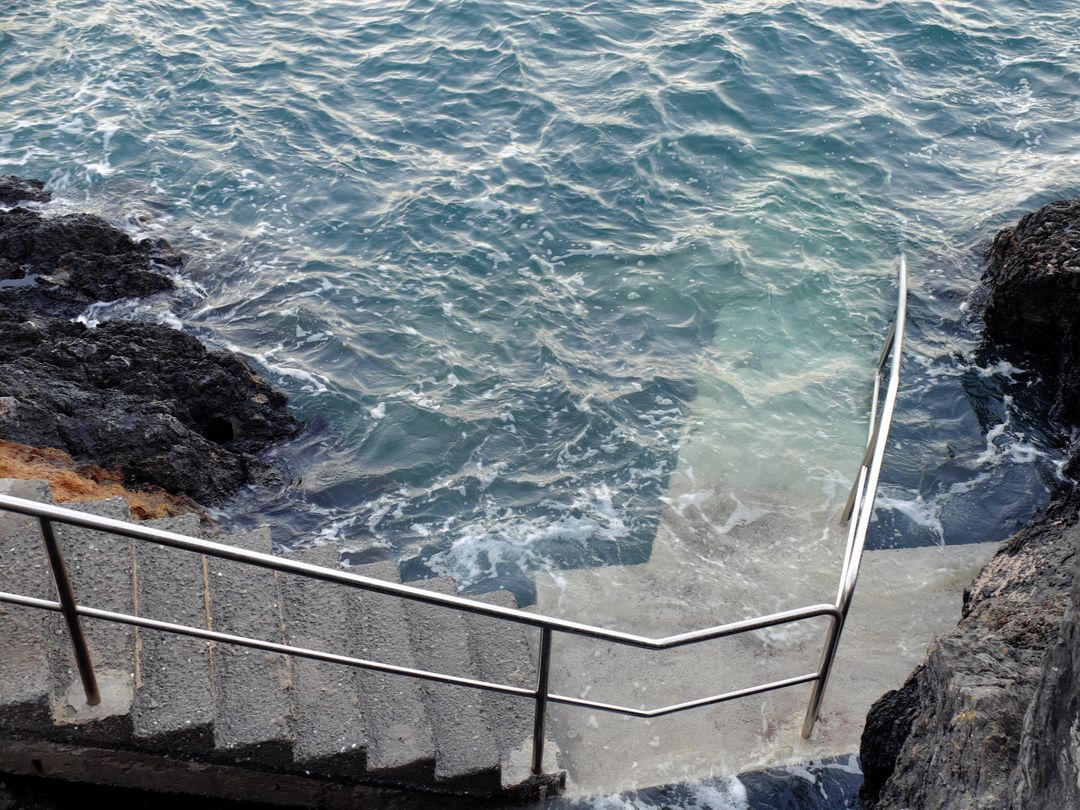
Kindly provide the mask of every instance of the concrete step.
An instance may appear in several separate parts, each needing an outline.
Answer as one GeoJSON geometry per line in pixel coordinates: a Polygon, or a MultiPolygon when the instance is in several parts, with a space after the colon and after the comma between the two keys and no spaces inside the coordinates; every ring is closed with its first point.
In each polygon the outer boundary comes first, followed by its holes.
{"type": "MultiPolygon", "coordinates": [[[[367,739],[367,772],[371,779],[407,784],[430,784],[435,778],[435,750],[430,722],[424,705],[420,682],[414,679],[364,670],[357,670],[357,691],[367,739]]],[[[348,623],[352,629],[349,650],[351,656],[407,667],[417,667],[410,642],[406,606],[402,599],[352,589],[348,596],[347,609],[348,623]]],[[[381,562],[349,568],[351,572],[385,581],[399,582],[397,562],[381,562]]]]}
{"type": "MultiPolygon", "coordinates": [[[[129,741],[132,731],[132,709],[135,686],[135,631],[131,626],[83,618],[82,623],[103,699],[97,706],[87,706],[66,627],[60,614],[52,614],[54,633],[49,651],[52,686],[52,708],[57,728],[67,737],[117,744],[129,741]]],[[[56,523],[55,532],[71,578],[77,604],[129,614],[136,612],[133,578],[133,550],[131,540],[113,535],[56,523]]],[[[126,521],[130,521],[130,511],[126,501],[116,497],[105,500],[64,505],[75,510],[126,521]]]]}
{"type": "MultiPolygon", "coordinates": [[[[500,756],[496,740],[484,717],[482,694],[477,690],[425,681],[422,689],[433,729],[436,752],[436,782],[451,789],[487,794],[499,792],[501,786],[500,756]]],[[[419,667],[438,672],[472,678],[480,678],[479,668],[473,658],[469,637],[468,623],[459,612],[411,602],[408,608],[409,624],[414,654],[419,667]]],[[[450,577],[439,577],[418,584],[436,593],[456,594],[456,584],[450,577]]]]}
{"type": "MultiPolygon", "coordinates": [[[[234,645],[215,643],[211,646],[212,676],[214,685],[216,718],[214,730],[215,744],[219,754],[231,761],[283,767],[292,763],[291,698],[291,662],[287,656],[234,645]]],[[[284,640],[279,575],[272,571],[208,556],[208,576],[211,626],[213,630],[279,643],[284,640]]],[[[269,529],[259,528],[248,532],[212,537],[214,541],[268,554],[273,550],[269,529]]]]}
{"type": "MultiPolygon", "coordinates": [[[[537,681],[537,668],[534,654],[529,642],[528,629],[522,625],[466,613],[473,659],[476,663],[479,678],[486,681],[533,689],[537,681]]],[[[485,718],[494,735],[500,759],[502,787],[507,790],[536,780],[531,773],[534,702],[527,699],[490,692],[481,692],[481,699],[485,718]]],[[[558,785],[564,778],[557,765],[557,746],[549,736],[544,745],[544,775],[540,778],[547,784],[558,785]]],[[[501,590],[473,597],[476,601],[513,609],[519,607],[512,592],[501,590]]]]}
{"type": "MultiPolygon", "coordinates": [[[[47,641],[54,630],[53,616],[45,612],[19,606],[0,604],[0,647],[4,651],[0,658],[0,728],[39,730],[51,729],[50,685],[47,641]]],[[[37,598],[56,600],[57,596],[37,520],[8,512],[0,512],[0,590],[37,598]]],[[[46,482],[0,479],[0,494],[48,503],[52,502],[51,491],[46,482]]]]}
{"type": "MultiPolygon", "coordinates": [[[[292,757],[307,771],[355,779],[364,774],[367,739],[360,708],[358,672],[355,668],[297,657],[292,660],[293,687],[292,692],[295,741],[292,757]]],[[[348,593],[345,587],[284,573],[281,577],[282,600],[286,642],[292,645],[339,654],[347,654],[351,635],[347,609],[348,593]]],[[[295,551],[287,556],[291,559],[328,568],[339,568],[339,555],[335,544],[295,551]]]]}
{"type": "MultiPolygon", "coordinates": [[[[138,627],[136,631],[138,660],[133,718],[134,734],[142,747],[190,756],[207,753],[213,749],[214,705],[210,673],[209,642],[138,627]]],[[[146,542],[135,542],[134,547],[136,568],[135,579],[139,616],[203,628],[207,627],[207,597],[205,559],[202,555],[146,542]]],[[[197,515],[189,515],[146,522],[142,525],[198,537],[200,526],[197,515]]]]}

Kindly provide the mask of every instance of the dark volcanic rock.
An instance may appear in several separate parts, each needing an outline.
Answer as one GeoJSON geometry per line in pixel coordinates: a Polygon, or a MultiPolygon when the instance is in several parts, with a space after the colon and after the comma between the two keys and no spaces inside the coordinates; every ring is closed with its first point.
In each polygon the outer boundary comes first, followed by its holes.
{"type": "Polygon", "coordinates": [[[153,484],[204,503],[217,503],[251,478],[252,454],[297,433],[299,425],[286,411],[286,397],[272,388],[237,356],[227,351],[210,352],[195,337],[155,324],[109,321],[94,329],[63,321],[21,321],[0,317],[0,402],[0,437],[32,446],[61,448],[78,461],[122,470],[127,484],[153,484]]]}
{"type": "Polygon", "coordinates": [[[0,212],[0,278],[18,279],[28,272],[48,277],[37,279],[36,283],[6,291],[0,304],[10,310],[39,315],[51,314],[60,317],[73,317],[92,302],[143,296],[174,289],[170,277],[154,270],[154,264],[179,265],[179,255],[163,240],[137,242],[99,217],[87,214],[74,214],[57,217],[46,217],[22,207],[0,212]]]}
{"type": "Polygon", "coordinates": [[[20,265],[6,259],[0,258],[0,281],[20,279],[25,277],[26,273],[25,269],[20,265]]]}
{"type": "MultiPolygon", "coordinates": [[[[79,462],[122,471],[127,485],[151,484],[207,504],[218,503],[242,485],[268,476],[268,468],[253,455],[299,431],[299,424],[287,413],[285,396],[269,387],[237,354],[209,350],[195,337],[161,325],[114,320],[92,329],[69,320],[94,302],[145,296],[173,289],[172,280],[153,269],[155,264],[179,265],[183,258],[163,240],[136,242],[97,216],[78,214],[49,218],[22,208],[0,211],[0,280],[20,279],[28,272],[39,276],[25,283],[0,287],[0,439],[38,447],[58,448],[79,462]]],[[[7,187],[42,191],[34,182],[6,178],[7,187]]]]}
{"type": "Polygon", "coordinates": [[[1058,642],[1043,664],[1042,676],[1026,717],[1017,766],[1011,778],[1008,804],[1009,808],[1080,808],[1080,783],[1078,779],[1080,756],[1080,615],[1080,578],[1077,579],[1061,629],[1058,642]]]}
{"type": "Polygon", "coordinates": [[[21,201],[38,202],[46,202],[51,200],[51,193],[45,190],[43,181],[28,179],[24,180],[12,175],[0,177],[0,205],[13,205],[21,201]]]}
{"type": "Polygon", "coordinates": [[[16,208],[0,213],[0,254],[11,261],[28,265],[33,268],[48,270],[54,268],[61,257],[73,250],[102,255],[115,255],[144,252],[128,235],[110,225],[99,217],[88,214],[72,214],[56,217],[47,217],[24,208],[16,208]]]}
{"type": "MultiPolygon", "coordinates": [[[[1080,807],[1080,634],[1078,558],[1080,547],[1080,490],[1072,489],[1011,538],[969,586],[959,627],[930,645],[926,661],[898,693],[890,693],[872,707],[860,748],[867,778],[861,795],[865,810],[961,808],[1027,810],[1080,807]]],[[[1055,391],[1050,417],[1073,429],[1080,423],[1080,200],[1053,203],[1023,218],[1015,228],[1000,231],[988,253],[985,351],[1039,367],[1055,391]]],[[[1080,453],[1066,467],[1067,472],[1080,469],[1080,453]]]]}
{"type": "Polygon", "coordinates": [[[863,732],[860,746],[862,753],[860,763],[864,778],[860,791],[860,798],[865,808],[873,807],[886,781],[893,772],[902,747],[910,732],[912,724],[922,705],[919,698],[917,677],[922,670],[920,665],[899,690],[891,690],[877,700],[871,708],[863,732]]]}
{"type": "Polygon", "coordinates": [[[1018,532],[987,565],[965,595],[964,614],[956,630],[932,643],[924,666],[902,690],[910,695],[897,725],[890,724],[893,708],[887,700],[874,704],[861,745],[861,757],[880,764],[895,747],[904,721],[911,725],[883,789],[880,769],[871,776],[862,795],[864,808],[1005,808],[1011,773],[1018,762],[1024,719],[1040,678],[1046,653],[1055,642],[1073,583],[1080,540],[1076,525],[1080,500],[1075,493],[1018,532]]]}
{"type": "Polygon", "coordinates": [[[1045,374],[1052,384],[1055,398],[1051,416],[1069,424],[1080,424],[1080,247],[1080,199],[1053,202],[1022,218],[1016,226],[998,233],[987,255],[987,269],[983,279],[990,291],[985,312],[985,341],[998,352],[1015,354],[1018,349],[1045,374]]]}

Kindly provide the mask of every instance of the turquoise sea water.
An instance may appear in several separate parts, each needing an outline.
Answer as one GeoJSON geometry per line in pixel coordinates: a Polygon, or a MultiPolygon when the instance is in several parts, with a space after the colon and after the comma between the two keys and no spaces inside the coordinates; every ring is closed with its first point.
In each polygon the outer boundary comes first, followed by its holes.
{"type": "Polygon", "coordinates": [[[871,369],[893,305],[894,258],[905,249],[912,268],[910,339],[902,398],[872,541],[880,547],[1001,539],[1043,501],[1057,480],[1058,439],[1030,423],[1039,383],[1029,370],[972,358],[978,329],[965,303],[978,282],[980,246],[995,229],[1044,202],[1080,192],[1080,6],[1070,0],[1035,2],[474,2],[148,2],[7,0],[0,15],[0,171],[45,178],[58,193],[51,210],[94,209],[136,231],[163,234],[190,254],[181,296],[144,304],[120,302],[90,314],[160,318],[248,356],[290,399],[310,429],[276,453],[290,474],[280,492],[244,492],[228,508],[234,521],[274,519],[282,543],[337,540],[361,559],[400,557],[410,577],[445,571],[476,587],[519,582],[529,571],[645,558],[680,447],[696,437],[712,448],[710,475],[745,487],[798,490],[800,498],[840,499],[860,454],[871,369]]]}

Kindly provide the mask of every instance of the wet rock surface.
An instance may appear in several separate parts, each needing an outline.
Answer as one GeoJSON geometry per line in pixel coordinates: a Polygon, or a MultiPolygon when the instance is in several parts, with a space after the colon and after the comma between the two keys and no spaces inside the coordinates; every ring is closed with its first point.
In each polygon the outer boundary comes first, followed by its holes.
{"type": "Polygon", "coordinates": [[[0,205],[11,205],[21,202],[46,202],[51,200],[51,193],[45,189],[42,181],[31,179],[22,179],[13,175],[0,176],[0,205]]]}
{"type": "MultiPolygon", "coordinates": [[[[1045,510],[1009,539],[965,592],[963,615],[956,629],[931,645],[924,664],[899,691],[886,695],[871,708],[860,751],[866,778],[860,795],[865,810],[960,808],[1052,808],[1080,806],[1077,760],[1080,756],[1080,624],[1077,571],[1080,547],[1080,490],[1069,487],[1045,510]]],[[[1067,429],[1080,425],[1080,200],[1051,203],[997,235],[988,253],[985,350],[1042,369],[1055,395],[1048,417],[1067,429]]],[[[1066,470],[1077,468],[1080,455],[1075,450],[1066,470]]]]}
{"type": "MultiPolygon", "coordinates": [[[[171,290],[174,284],[162,268],[179,265],[183,258],[164,241],[135,241],[100,218],[86,213],[49,217],[20,207],[0,212],[0,279],[23,279],[0,287],[0,438],[27,445],[61,449],[78,461],[121,471],[127,485],[150,484],[208,505],[220,502],[246,483],[266,480],[272,473],[255,454],[299,432],[299,423],[287,412],[285,395],[274,390],[238,356],[228,351],[213,351],[188,334],[152,323],[110,320],[93,329],[70,320],[94,302],[146,296],[171,290]]],[[[0,184],[10,194],[46,193],[29,181],[10,182],[0,184]]]]}
{"type": "Polygon", "coordinates": [[[963,617],[956,630],[932,643],[925,664],[899,692],[909,696],[901,713],[887,696],[872,708],[862,742],[861,756],[878,767],[867,770],[861,797],[865,808],[1010,808],[1010,785],[1024,738],[1024,720],[1043,672],[1047,651],[1056,644],[1074,577],[1078,546],[1077,519],[1080,500],[1074,494],[1014,535],[977,578],[966,595],[963,617]],[[911,729],[899,747],[895,746],[906,719],[911,729]],[[882,761],[895,749],[891,771],[882,761]]]}
{"type": "Polygon", "coordinates": [[[175,284],[161,269],[180,266],[183,257],[163,241],[145,240],[137,242],[99,217],[87,213],[51,217],[20,207],[0,212],[0,280],[15,280],[33,276],[26,284],[9,286],[3,293],[5,310],[29,314],[71,318],[83,311],[90,303],[145,296],[172,290],[175,284]]]}
{"type": "Polygon", "coordinates": [[[923,667],[919,667],[900,689],[887,692],[871,707],[862,736],[860,764],[864,779],[861,789],[861,799],[865,806],[872,806],[877,801],[882,787],[895,768],[897,759],[921,707],[918,678],[923,667]]]}
{"type": "Polygon", "coordinates": [[[987,267],[984,278],[989,294],[984,314],[986,343],[999,353],[1019,356],[1041,370],[1051,385],[1054,397],[1051,417],[1071,425],[1080,424],[1080,199],[1053,202],[1022,218],[1016,226],[998,232],[987,254],[987,267]]]}

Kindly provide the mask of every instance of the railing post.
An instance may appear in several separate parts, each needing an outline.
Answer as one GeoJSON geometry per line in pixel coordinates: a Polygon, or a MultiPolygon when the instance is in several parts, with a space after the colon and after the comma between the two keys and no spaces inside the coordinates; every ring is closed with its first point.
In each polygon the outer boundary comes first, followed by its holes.
{"type": "Polygon", "coordinates": [[[552,629],[548,627],[544,627],[541,632],[538,661],[538,672],[535,699],[531,770],[534,775],[539,775],[543,773],[544,740],[545,734],[546,708],[548,702],[552,629]]]}
{"type": "Polygon", "coordinates": [[[50,520],[44,517],[39,517],[40,528],[54,579],[63,615],[69,632],[77,665],[85,693],[87,704],[92,706],[100,703],[101,698],[91,657],[82,628],[68,571],[50,520]]]}
{"type": "Polygon", "coordinates": [[[818,672],[818,676],[813,688],[802,728],[801,736],[805,739],[810,738],[817,720],[835,657],[841,635],[842,629],[846,616],[832,616],[832,623],[823,650],[818,672]]]}

